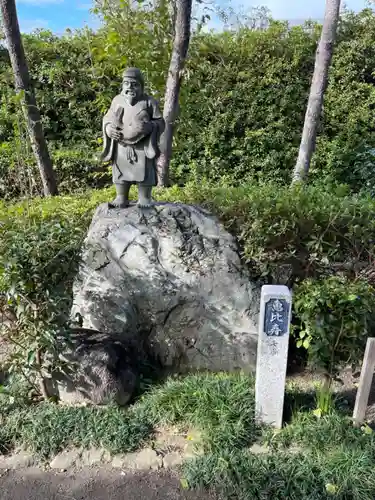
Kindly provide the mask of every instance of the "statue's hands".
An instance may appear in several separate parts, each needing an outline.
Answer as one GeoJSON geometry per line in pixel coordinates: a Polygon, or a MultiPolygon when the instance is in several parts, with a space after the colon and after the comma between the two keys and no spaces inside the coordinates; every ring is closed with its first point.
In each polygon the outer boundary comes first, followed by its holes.
{"type": "Polygon", "coordinates": [[[123,136],[122,132],[112,125],[108,125],[106,128],[106,131],[109,137],[114,140],[117,141],[122,141],[123,137],[123,136]]]}

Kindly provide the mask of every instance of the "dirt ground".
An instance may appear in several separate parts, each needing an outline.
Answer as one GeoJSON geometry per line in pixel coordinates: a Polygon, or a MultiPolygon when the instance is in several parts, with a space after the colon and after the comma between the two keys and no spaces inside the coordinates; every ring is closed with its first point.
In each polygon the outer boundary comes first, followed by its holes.
{"type": "Polygon", "coordinates": [[[147,472],[131,474],[125,474],[110,468],[100,467],[102,468],[88,468],[83,470],[58,473],[36,469],[22,469],[14,471],[0,472],[0,480],[1,484],[0,495],[0,500],[221,500],[213,493],[184,490],[181,486],[178,476],[171,472],[147,472]]]}
{"type": "MultiPolygon", "coordinates": [[[[346,408],[351,413],[353,412],[360,376],[360,372],[353,373],[351,369],[347,368],[341,372],[333,384],[333,388],[341,406],[346,408]]],[[[287,376],[287,384],[295,389],[301,396],[305,393],[311,393],[317,384],[323,382],[323,377],[315,372],[305,370],[287,376]]],[[[373,424],[375,423],[375,377],[373,377],[372,387],[369,399],[366,415],[366,421],[373,424]]]]}

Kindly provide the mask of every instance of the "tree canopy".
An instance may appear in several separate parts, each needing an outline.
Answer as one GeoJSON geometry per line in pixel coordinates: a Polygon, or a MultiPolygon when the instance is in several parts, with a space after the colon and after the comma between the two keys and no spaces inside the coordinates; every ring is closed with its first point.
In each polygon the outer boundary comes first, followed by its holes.
{"type": "MultiPolygon", "coordinates": [[[[267,24],[246,25],[219,32],[207,32],[197,29],[193,34],[184,76],[171,171],[172,181],[182,184],[191,179],[226,179],[236,183],[255,178],[261,180],[274,179],[281,183],[289,183],[296,160],[313,68],[316,47],[322,26],[312,22],[292,27],[287,23],[270,20],[267,24]]],[[[139,14],[131,25],[126,25],[126,16],[121,22],[104,13],[104,26],[96,32],[85,29],[58,36],[43,29],[24,37],[25,48],[46,134],[51,150],[66,151],[81,159],[100,148],[102,114],[119,87],[121,71],[127,65],[137,65],[145,72],[148,89],[162,101],[171,51],[172,33],[168,14],[161,10],[139,14]],[[154,21],[149,23],[146,14],[154,21]]],[[[375,187],[374,153],[375,139],[374,115],[375,97],[373,69],[375,65],[375,14],[370,8],[357,14],[346,12],[340,19],[337,42],[328,84],[315,154],[311,170],[311,177],[349,184],[353,190],[375,187]]],[[[0,112],[0,145],[4,160],[0,160],[1,171],[19,163],[13,152],[21,149],[13,144],[20,138],[19,120],[12,90],[12,75],[6,51],[3,47],[0,51],[0,85],[2,89],[0,112]]]]}

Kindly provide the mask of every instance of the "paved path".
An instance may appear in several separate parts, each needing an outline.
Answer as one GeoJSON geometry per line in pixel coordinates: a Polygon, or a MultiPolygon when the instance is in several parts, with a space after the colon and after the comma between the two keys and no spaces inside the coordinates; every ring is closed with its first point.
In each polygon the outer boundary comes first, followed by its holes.
{"type": "Polygon", "coordinates": [[[186,491],[181,488],[178,476],[171,472],[146,472],[124,475],[118,470],[102,467],[98,469],[91,469],[75,470],[65,473],[58,473],[36,469],[21,469],[13,471],[0,471],[0,500],[6,500],[219,500],[219,498],[206,492],[186,491]]]}

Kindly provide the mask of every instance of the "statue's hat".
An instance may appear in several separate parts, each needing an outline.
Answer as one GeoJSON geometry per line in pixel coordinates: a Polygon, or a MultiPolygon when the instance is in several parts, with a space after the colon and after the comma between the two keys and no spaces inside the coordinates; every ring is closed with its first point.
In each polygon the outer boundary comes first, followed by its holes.
{"type": "Polygon", "coordinates": [[[129,67],[131,68],[127,68],[123,73],[123,79],[125,78],[129,78],[134,79],[139,82],[142,86],[143,88],[144,84],[144,78],[142,73],[139,69],[134,67],[129,67]]]}

